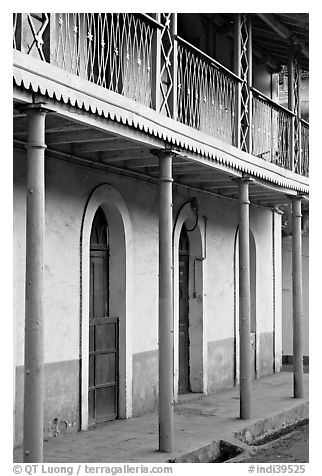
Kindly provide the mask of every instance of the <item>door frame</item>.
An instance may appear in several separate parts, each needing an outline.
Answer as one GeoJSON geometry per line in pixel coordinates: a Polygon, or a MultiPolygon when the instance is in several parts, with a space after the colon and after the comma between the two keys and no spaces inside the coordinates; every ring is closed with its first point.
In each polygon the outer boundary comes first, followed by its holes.
{"type": "Polygon", "coordinates": [[[118,405],[119,411],[118,418],[122,419],[132,417],[132,368],[131,333],[134,294],[133,271],[133,236],[131,220],[127,205],[119,191],[109,184],[105,183],[99,185],[92,190],[85,204],[80,233],[80,404],[81,430],[88,429],[89,343],[89,311],[90,257],[90,236],[93,220],[98,207],[100,206],[104,212],[109,225],[110,239],[110,274],[114,276],[111,281],[110,298],[110,316],[119,318],[119,388],[118,405]],[[119,299],[120,295],[125,298],[119,299]]]}
{"type": "MultiPolygon", "coordinates": [[[[192,392],[198,392],[207,393],[207,320],[205,315],[206,303],[207,298],[204,291],[205,226],[206,220],[200,217],[194,231],[188,233],[189,237],[190,256],[189,257],[189,314],[190,362],[190,383],[192,392]]],[[[178,401],[179,360],[178,362],[179,300],[179,242],[181,230],[185,221],[196,223],[196,218],[189,201],[185,205],[181,207],[179,214],[176,218],[173,233],[173,275],[174,331],[174,400],[178,401]]]]}
{"type": "Polygon", "coordinates": [[[92,225],[90,247],[90,308],[89,331],[90,340],[89,347],[89,362],[94,365],[89,365],[89,402],[91,394],[93,398],[92,406],[89,404],[89,426],[94,426],[98,423],[118,418],[118,397],[119,391],[118,387],[119,383],[118,373],[119,361],[119,345],[118,318],[113,318],[109,317],[109,295],[110,291],[109,278],[110,248],[109,250],[109,229],[105,214],[99,206],[94,217],[92,225]],[[112,383],[106,376],[106,380],[99,383],[96,381],[97,373],[97,366],[103,355],[107,356],[112,354],[114,355],[114,363],[113,368],[115,376],[112,383]],[[113,412],[107,412],[101,416],[97,416],[97,395],[104,387],[105,389],[113,387],[113,412]],[[103,343],[97,334],[102,331],[101,326],[112,325],[114,329],[114,340],[103,343]],[[95,279],[97,258],[102,264],[103,268],[103,272],[98,281],[95,279]],[[95,310],[95,304],[96,298],[103,306],[98,316],[95,310]],[[99,349],[95,348],[100,340],[99,349]],[[92,336],[92,346],[91,343],[91,334],[92,336]],[[98,288],[94,289],[98,284],[98,288]]]}
{"type": "MultiPolygon", "coordinates": [[[[187,379],[187,391],[183,392],[180,392],[180,375],[181,371],[180,366],[180,306],[181,302],[180,295],[180,276],[179,279],[179,324],[178,339],[179,337],[178,346],[178,350],[179,354],[178,361],[178,393],[187,393],[191,392],[190,377],[190,343],[189,332],[190,328],[189,315],[189,266],[190,256],[189,249],[183,252],[179,247],[179,274],[180,272],[180,261],[184,261],[185,272],[186,274],[184,278],[187,282],[186,296],[185,297],[187,301],[186,304],[186,313],[185,318],[187,327],[186,331],[187,347],[185,349],[187,360],[185,363],[186,369],[185,367],[184,372],[188,374],[187,379]]],[[[183,231],[183,226],[181,232],[183,231]]],[[[181,238],[181,233],[179,237],[181,238]]]]}

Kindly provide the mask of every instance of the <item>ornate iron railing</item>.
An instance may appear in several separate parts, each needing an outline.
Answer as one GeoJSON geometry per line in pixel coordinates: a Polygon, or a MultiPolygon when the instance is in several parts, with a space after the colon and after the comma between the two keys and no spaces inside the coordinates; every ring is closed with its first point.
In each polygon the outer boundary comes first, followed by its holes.
{"type": "Polygon", "coordinates": [[[251,148],[250,153],[279,166],[307,176],[309,172],[309,126],[305,121],[296,119],[294,113],[279,105],[255,89],[250,87],[252,93],[251,134],[248,127],[240,144],[237,143],[243,117],[237,117],[238,90],[249,86],[244,81],[204,53],[176,35],[174,14],[155,14],[155,18],[144,14],[120,13],[14,13],[13,18],[13,48],[47,62],[105,88],[135,100],[191,127],[213,136],[227,143],[243,148],[242,143],[251,136],[251,148]]]}
{"type": "Polygon", "coordinates": [[[152,105],[151,93],[152,83],[152,44],[156,26],[152,19],[144,15],[124,13],[61,13],[57,14],[21,14],[27,17],[22,20],[23,29],[18,28],[18,15],[14,15],[14,47],[29,54],[38,55],[41,60],[48,61],[56,66],[86,79],[91,82],[133,99],[148,106],[152,105]],[[18,34],[22,38],[19,45],[17,40],[18,34]]]}
{"type": "Polygon", "coordinates": [[[209,134],[230,144],[236,145],[236,119],[235,115],[236,107],[236,91],[239,78],[212,59],[177,36],[178,45],[177,84],[178,91],[177,98],[177,120],[189,126],[209,134]]]}
{"type": "Polygon", "coordinates": [[[309,124],[301,118],[300,122],[301,134],[301,175],[308,176],[309,176],[309,124]]]}
{"type": "Polygon", "coordinates": [[[271,100],[253,88],[252,89],[253,94],[252,109],[252,154],[265,160],[287,169],[292,169],[292,159],[291,150],[292,144],[291,140],[292,126],[292,120],[293,114],[289,111],[271,100]]]}

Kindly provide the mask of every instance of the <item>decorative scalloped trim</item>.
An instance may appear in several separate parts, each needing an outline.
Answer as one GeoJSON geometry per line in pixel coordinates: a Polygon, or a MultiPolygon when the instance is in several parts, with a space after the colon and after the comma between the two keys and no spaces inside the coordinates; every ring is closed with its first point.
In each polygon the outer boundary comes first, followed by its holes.
{"type": "Polygon", "coordinates": [[[291,190],[296,190],[304,193],[308,193],[309,189],[307,185],[296,182],[292,179],[285,177],[280,177],[272,171],[262,169],[256,164],[251,165],[243,162],[242,159],[231,156],[226,152],[221,154],[210,145],[203,144],[203,147],[194,143],[194,139],[178,137],[179,133],[167,130],[164,126],[159,125],[127,110],[124,111],[120,108],[86,94],[78,91],[73,88],[69,88],[68,84],[64,85],[43,77],[31,72],[16,67],[14,71],[14,82],[17,86],[52,99],[72,106],[126,126],[130,127],[157,138],[168,143],[206,158],[211,162],[216,162],[230,168],[273,183],[279,186],[285,187],[291,190]]]}

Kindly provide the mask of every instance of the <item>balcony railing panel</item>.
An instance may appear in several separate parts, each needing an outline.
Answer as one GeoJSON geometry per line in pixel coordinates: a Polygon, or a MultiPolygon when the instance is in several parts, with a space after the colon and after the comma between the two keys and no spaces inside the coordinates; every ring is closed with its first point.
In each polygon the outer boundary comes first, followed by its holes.
{"type": "Polygon", "coordinates": [[[219,64],[179,38],[178,39],[178,85],[177,108],[177,120],[189,126],[209,134],[230,144],[236,145],[236,126],[235,115],[236,105],[237,79],[225,71],[219,64]]]}
{"type": "Polygon", "coordinates": [[[242,117],[238,118],[238,93],[244,85],[252,96],[251,125],[251,148],[250,153],[267,161],[305,176],[309,174],[309,125],[294,113],[276,103],[255,89],[250,87],[236,75],[204,53],[176,35],[174,14],[156,14],[154,20],[150,15],[130,13],[13,13],[13,48],[47,62],[98,85],[139,102],[186,125],[203,132],[234,146],[238,147],[238,128],[242,117]]]}
{"type": "Polygon", "coordinates": [[[291,133],[292,115],[293,114],[259,93],[253,89],[252,128],[252,154],[265,160],[273,163],[279,166],[290,170],[292,169],[291,152],[291,133]]]}
{"type": "Polygon", "coordinates": [[[144,15],[124,13],[62,13],[58,14],[41,14],[14,14],[14,47],[29,54],[36,52],[41,60],[49,62],[64,70],[77,75],[89,81],[135,100],[141,103],[151,107],[152,70],[152,42],[157,26],[144,15]]]}
{"type": "Polygon", "coordinates": [[[58,22],[56,26],[56,41],[54,59],[54,64],[66,70],[84,77],[94,83],[135,100],[151,107],[152,61],[152,41],[155,28],[152,24],[133,14],[122,13],[112,14],[102,13],[76,14],[66,13],[58,15],[58,22]]]}

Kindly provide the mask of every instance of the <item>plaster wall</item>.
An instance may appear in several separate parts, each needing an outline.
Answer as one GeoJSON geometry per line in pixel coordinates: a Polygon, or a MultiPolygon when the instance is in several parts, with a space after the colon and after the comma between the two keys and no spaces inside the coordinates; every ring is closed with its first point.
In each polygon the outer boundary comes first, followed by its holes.
{"type": "MultiPolygon", "coordinates": [[[[283,356],[293,356],[293,340],[292,311],[293,307],[292,300],[292,236],[287,236],[282,239],[282,285],[283,293],[282,298],[283,320],[282,325],[282,340],[283,356]]],[[[302,328],[303,332],[303,356],[309,356],[309,237],[308,233],[302,233],[302,272],[303,294],[303,302],[302,306],[303,314],[303,324],[302,328]]]]}
{"type": "MultiPolygon", "coordinates": [[[[127,207],[132,233],[128,245],[132,251],[132,267],[133,294],[131,298],[130,329],[125,338],[129,351],[125,365],[130,366],[131,383],[126,390],[127,408],[122,417],[130,417],[155,409],[157,404],[158,358],[158,189],[156,185],[71,164],[46,157],[46,214],[44,292],[46,387],[51,396],[46,403],[46,435],[50,436],[57,421],[65,422],[68,430],[79,429],[80,425],[80,362],[82,351],[81,307],[80,258],[81,224],[87,202],[93,190],[100,185],[106,184],[118,191],[127,207]],[[59,385],[60,379],[66,379],[69,372],[74,374],[68,385],[59,385]]],[[[189,296],[192,311],[195,316],[191,329],[198,322],[202,323],[202,331],[191,349],[195,391],[209,392],[232,386],[234,382],[234,337],[235,333],[234,296],[234,242],[238,219],[237,201],[221,199],[200,193],[185,192],[174,187],[173,198],[174,221],[182,204],[195,195],[198,201],[200,224],[194,258],[206,258],[198,263],[196,273],[197,297],[192,296],[194,292],[192,266],[190,270],[189,296]]],[[[14,157],[14,295],[16,386],[16,443],[21,442],[21,422],[23,395],[23,382],[25,231],[25,153],[15,150],[14,157]]],[[[258,332],[272,334],[272,211],[251,207],[250,212],[251,225],[257,248],[257,284],[258,332]]],[[[262,368],[271,368],[270,356],[271,338],[262,339],[266,357],[262,368]]]]}
{"type": "MultiPolygon", "coordinates": [[[[79,252],[81,222],[86,201],[93,188],[102,183],[109,183],[119,189],[129,208],[133,225],[134,269],[137,292],[134,301],[135,313],[145,331],[145,338],[142,339],[141,329],[134,326],[132,340],[133,352],[143,352],[153,347],[157,348],[157,310],[154,305],[158,294],[158,237],[157,188],[141,182],[106,175],[94,170],[65,164],[48,158],[46,162],[46,215],[45,248],[45,282],[44,313],[46,317],[45,334],[45,341],[51,344],[45,348],[45,362],[78,358],[79,354],[79,275],[80,271],[79,252]],[[150,299],[141,299],[145,292],[150,299]],[[52,339],[58,333],[60,338],[52,339]]],[[[25,179],[24,154],[16,151],[14,159],[15,163],[14,192],[14,220],[15,272],[15,315],[17,319],[17,332],[16,363],[21,366],[23,359],[24,273],[25,261],[25,179]]]]}
{"type": "Polygon", "coordinates": [[[275,281],[274,279],[275,289],[274,297],[275,305],[275,328],[274,333],[275,341],[274,346],[275,350],[275,354],[274,358],[275,362],[275,371],[279,372],[282,364],[282,235],[281,231],[282,221],[282,216],[279,212],[274,212],[273,221],[275,240],[274,252],[275,256],[275,281]]]}
{"type": "MultiPolygon", "coordinates": [[[[273,372],[274,366],[274,361],[281,362],[281,347],[279,344],[281,331],[280,304],[278,286],[280,282],[281,270],[279,265],[280,247],[279,235],[281,234],[281,222],[277,213],[274,214],[275,220],[273,228],[273,211],[251,206],[249,215],[250,223],[250,229],[254,238],[256,258],[256,332],[254,337],[255,341],[254,356],[253,355],[256,378],[273,372]],[[273,278],[273,273],[275,269],[275,278],[273,278]],[[276,263],[273,267],[273,259],[276,263]]],[[[238,288],[238,237],[237,235],[236,246],[236,261],[235,265],[236,273],[236,300],[235,304],[236,320],[236,328],[235,332],[236,338],[236,352],[235,373],[236,381],[239,382],[239,311],[238,288]]],[[[279,370],[278,364],[274,369],[279,370]]]]}
{"type": "MultiPolygon", "coordinates": [[[[44,282],[45,350],[44,354],[46,385],[51,386],[58,373],[62,379],[66,378],[60,370],[60,363],[64,363],[64,368],[79,368],[81,354],[80,285],[80,252],[81,224],[86,202],[93,189],[103,183],[109,183],[120,191],[128,206],[134,230],[130,247],[136,251],[133,255],[133,279],[136,291],[132,298],[133,307],[130,338],[128,344],[133,356],[143,354],[150,355],[153,363],[156,357],[148,352],[157,352],[158,342],[157,333],[158,251],[157,187],[127,179],[120,180],[117,176],[108,176],[99,171],[69,164],[46,157],[46,210],[44,282]],[[53,365],[59,368],[54,372],[53,365]]],[[[15,150],[14,157],[14,278],[15,363],[17,375],[15,392],[16,396],[15,416],[17,423],[16,443],[21,442],[21,425],[23,393],[24,332],[25,213],[25,153],[15,150]]],[[[79,398],[80,386],[78,369],[76,379],[72,379],[70,387],[66,388],[57,386],[57,405],[46,402],[46,419],[51,422],[56,419],[67,421],[69,429],[79,429],[79,398]],[[75,397],[69,409],[62,409],[58,402],[62,400],[67,401],[71,395],[75,397]]],[[[151,401],[146,406],[155,407],[155,386],[147,380],[143,381],[146,388],[144,392],[151,401]]],[[[45,422],[45,434],[50,436],[49,426],[45,422]]],[[[137,379],[142,373],[141,369],[132,379],[137,379]]],[[[127,416],[131,416],[132,409],[128,409],[127,416]]],[[[135,372],[138,366],[132,365],[135,372]]]]}
{"type": "Polygon", "coordinates": [[[272,211],[255,207],[251,207],[250,212],[250,227],[254,237],[256,249],[256,333],[273,332],[273,283],[272,274],[273,270],[272,233],[272,211]]]}

